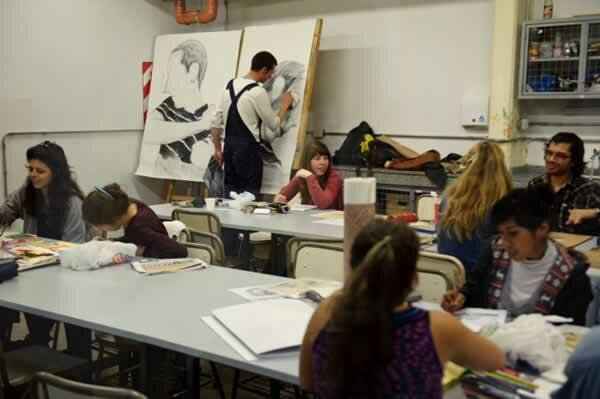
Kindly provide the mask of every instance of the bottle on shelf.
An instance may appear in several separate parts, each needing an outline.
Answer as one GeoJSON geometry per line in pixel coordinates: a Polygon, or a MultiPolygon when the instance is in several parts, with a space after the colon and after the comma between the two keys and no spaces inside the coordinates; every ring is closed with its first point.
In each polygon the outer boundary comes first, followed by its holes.
{"type": "Polygon", "coordinates": [[[543,17],[545,19],[551,19],[553,16],[553,1],[551,0],[544,0],[543,17]]]}
{"type": "Polygon", "coordinates": [[[563,47],[562,38],[560,33],[555,33],[555,38],[553,50],[553,57],[559,57],[563,56],[563,47]]]}

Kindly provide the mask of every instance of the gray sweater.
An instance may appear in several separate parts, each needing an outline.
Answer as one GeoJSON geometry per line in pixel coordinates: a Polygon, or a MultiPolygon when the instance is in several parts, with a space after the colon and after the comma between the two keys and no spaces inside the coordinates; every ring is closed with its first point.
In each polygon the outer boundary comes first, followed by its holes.
{"type": "MultiPolygon", "coordinates": [[[[25,192],[26,184],[8,196],[5,202],[0,208],[0,224],[9,225],[19,218],[24,220],[24,233],[33,234],[37,234],[37,220],[34,216],[30,215],[25,212],[25,192]]],[[[86,235],[86,228],[82,216],[82,200],[78,197],[74,195],[70,197],[65,216],[65,221],[62,234],[61,239],[65,241],[80,243],[85,241],[86,235]]]]}

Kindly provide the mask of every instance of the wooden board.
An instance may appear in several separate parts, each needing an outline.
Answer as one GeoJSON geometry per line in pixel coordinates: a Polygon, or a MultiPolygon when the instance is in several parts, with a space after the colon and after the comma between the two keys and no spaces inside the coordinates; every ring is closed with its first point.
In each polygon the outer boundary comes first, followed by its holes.
{"type": "Polygon", "coordinates": [[[306,84],[304,96],[304,100],[300,126],[298,131],[296,152],[294,157],[293,166],[293,171],[301,168],[304,149],[306,141],[306,131],[308,126],[309,112],[311,104],[317,65],[319,48],[323,22],[322,18],[318,18],[315,28],[312,47],[306,80],[306,84]]]}
{"type": "Polygon", "coordinates": [[[574,248],[591,239],[592,236],[572,234],[568,233],[556,232],[551,232],[549,237],[568,248],[574,248]]]}

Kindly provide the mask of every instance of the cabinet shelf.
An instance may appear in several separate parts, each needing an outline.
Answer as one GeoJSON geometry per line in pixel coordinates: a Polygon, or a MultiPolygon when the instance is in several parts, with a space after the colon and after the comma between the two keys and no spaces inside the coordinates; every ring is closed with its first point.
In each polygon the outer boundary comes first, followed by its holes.
{"type": "Polygon", "coordinates": [[[595,51],[590,52],[600,37],[600,16],[586,16],[560,19],[530,21],[524,22],[522,32],[520,58],[519,87],[518,98],[523,99],[564,99],[568,98],[587,99],[600,99],[600,91],[590,89],[590,79],[596,79],[595,75],[600,71],[600,53],[595,51]],[[539,57],[543,54],[553,55],[555,45],[560,47],[560,57],[539,57]]]}
{"type": "Polygon", "coordinates": [[[547,57],[549,58],[545,58],[529,59],[528,63],[552,62],[556,62],[573,61],[578,61],[580,57],[547,57]]]}

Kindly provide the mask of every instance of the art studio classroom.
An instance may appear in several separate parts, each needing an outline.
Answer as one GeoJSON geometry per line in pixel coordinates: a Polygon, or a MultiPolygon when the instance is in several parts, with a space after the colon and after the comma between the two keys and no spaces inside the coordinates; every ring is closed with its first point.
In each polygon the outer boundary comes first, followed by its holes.
{"type": "Polygon", "coordinates": [[[0,161],[0,398],[163,398],[468,399],[600,399],[600,0],[0,0],[0,161]]]}

